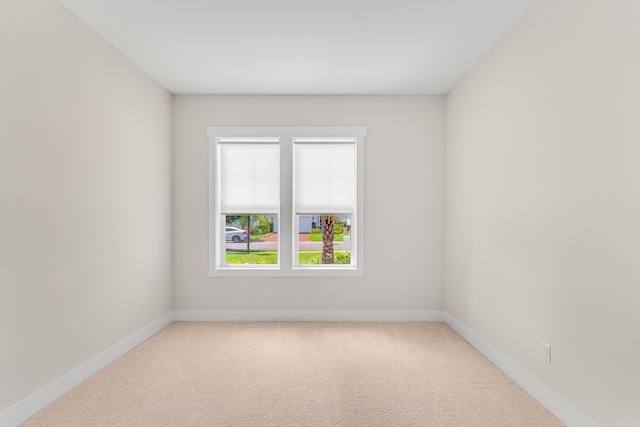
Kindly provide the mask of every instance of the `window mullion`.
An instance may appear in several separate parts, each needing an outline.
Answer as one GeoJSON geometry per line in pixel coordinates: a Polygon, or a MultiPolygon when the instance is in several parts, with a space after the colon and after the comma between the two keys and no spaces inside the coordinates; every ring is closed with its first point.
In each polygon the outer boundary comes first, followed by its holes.
{"type": "Polygon", "coordinates": [[[278,228],[280,249],[280,265],[281,271],[285,274],[293,270],[293,261],[294,247],[288,242],[293,242],[294,237],[293,232],[292,188],[293,184],[292,173],[292,136],[282,134],[281,138],[280,157],[281,155],[280,170],[280,212],[279,219],[280,223],[278,228]]]}

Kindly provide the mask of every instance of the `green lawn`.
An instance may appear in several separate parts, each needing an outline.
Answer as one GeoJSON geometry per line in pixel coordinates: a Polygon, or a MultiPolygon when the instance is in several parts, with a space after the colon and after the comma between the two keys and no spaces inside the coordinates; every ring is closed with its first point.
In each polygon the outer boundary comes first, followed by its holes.
{"type": "MultiPolygon", "coordinates": [[[[320,242],[324,239],[322,239],[322,234],[320,233],[311,233],[313,234],[309,234],[309,241],[320,242]]],[[[335,234],[334,237],[334,241],[343,241],[344,239],[344,235],[342,234],[335,234]]]]}
{"type": "MultiPolygon", "coordinates": [[[[245,252],[226,252],[226,264],[277,264],[277,252],[273,251],[253,251],[248,254],[245,252]]],[[[321,264],[321,251],[301,251],[299,254],[299,262],[302,264],[321,264]]],[[[342,251],[338,252],[336,250],[335,254],[336,260],[338,264],[349,264],[349,256],[342,251]]]]}
{"type": "Polygon", "coordinates": [[[226,264],[245,264],[249,263],[254,264],[277,264],[277,252],[273,251],[261,251],[257,252],[251,251],[249,254],[240,252],[226,252],[226,264]]]}

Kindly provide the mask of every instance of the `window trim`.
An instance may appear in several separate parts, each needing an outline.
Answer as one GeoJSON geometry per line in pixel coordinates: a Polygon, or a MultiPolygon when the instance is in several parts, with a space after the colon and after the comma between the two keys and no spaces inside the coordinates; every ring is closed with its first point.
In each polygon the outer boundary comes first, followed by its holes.
{"type": "Polygon", "coordinates": [[[363,243],[364,225],[363,221],[364,191],[364,140],[366,136],[366,127],[207,127],[207,132],[209,147],[209,277],[360,277],[364,275],[364,251],[363,243]],[[356,140],[356,193],[355,208],[352,216],[352,255],[356,266],[336,265],[295,266],[294,254],[297,254],[298,236],[293,231],[298,229],[293,203],[293,138],[301,139],[314,138],[347,138],[356,140]],[[219,140],[237,139],[270,139],[279,138],[280,150],[280,211],[278,217],[278,267],[260,267],[256,266],[220,267],[221,256],[225,256],[224,234],[219,232],[223,226],[217,200],[218,185],[216,164],[219,140]]]}

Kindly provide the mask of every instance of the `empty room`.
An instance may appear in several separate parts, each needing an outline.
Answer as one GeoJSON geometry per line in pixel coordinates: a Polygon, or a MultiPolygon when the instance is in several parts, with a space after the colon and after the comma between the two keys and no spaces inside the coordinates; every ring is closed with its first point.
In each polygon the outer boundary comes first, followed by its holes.
{"type": "Polygon", "coordinates": [[[630,427],[640,425],[640,6],[639,0],[1,0],[0,5],[0,426],[513,426],[630,427]]]}

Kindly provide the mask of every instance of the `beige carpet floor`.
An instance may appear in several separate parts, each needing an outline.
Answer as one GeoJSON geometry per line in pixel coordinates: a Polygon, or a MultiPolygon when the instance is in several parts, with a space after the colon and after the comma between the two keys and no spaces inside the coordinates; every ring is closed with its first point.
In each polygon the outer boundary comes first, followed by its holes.
{"type": "Polygon", "coordinates": [[[442,322],[393,323],[345,322],[175,322],[25,422],[23,426],[395,426],[501,426],[560,426],[564,425],[442,322]]]}

